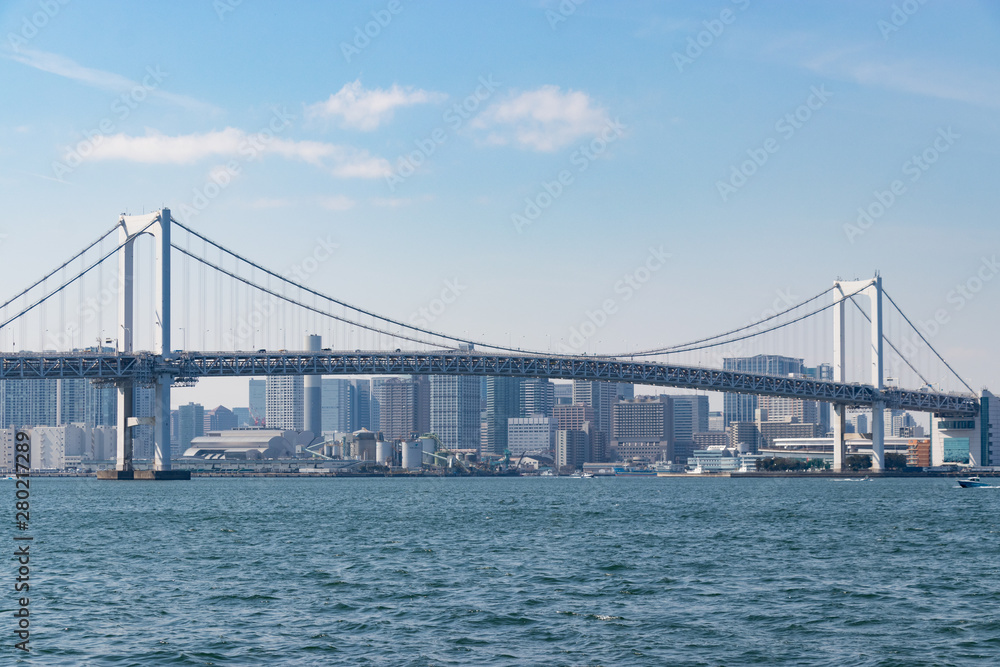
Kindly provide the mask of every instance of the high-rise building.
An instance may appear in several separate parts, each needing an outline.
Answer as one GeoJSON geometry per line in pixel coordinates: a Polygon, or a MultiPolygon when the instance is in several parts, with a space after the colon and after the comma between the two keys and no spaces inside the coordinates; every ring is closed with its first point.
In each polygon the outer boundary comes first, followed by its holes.
{"type": "Polygon", "coordinates": [[[558,429],[558,420],[552,417],[532,416],[534,417],[512,418],[508,419],[508,448],[513,456],[519,456],[527,452],[540,453],[546,453],[551,451],[555,445],[556,433],[558,429]]]}
{"type": "Polygon", "coordinates": [[[377,430],[377,421],[373,425],[372,417],[371,394],[371,382],[366,379],[353,379],[350,386],[350,431],[354,432],[362,429],[377,430]]]}
{"type": "Polygon", "coordinates": [[[0,381],[0,428],[42,426],[56,426],[58,422],[58,381],[45,379],[0,381]]]}
{"type": "MultiPolygon", "coordinates": [[[[782,377],[803,375],[803,359],[777,355],[757,355],[752,357],[723,358],[723,366],[725,370],[782,377]]],[[[750,422],[755,420],[755,412],[758,408],[758,397],[753,394],[745,394],[725,393],[724,398],[724,407],[723,412],[725,427],[734,422],[750,422]]]]}
{"type": "Polygon", "coordinates": [[[237,428],[252,426],[254,426],[249,407],[234,407],[232,410],[236,423],[237,428]]]}
{"type": "Polygon", "coordinates": [[[417,410],[417,385],[411,378],[397,377],[374,378],[372,385],[372,405],[377,407],[379,418],[378,430],[382,432],[385,441],[408,440],[417,430],[416,418],[417,410]]]}
{"type": "Polygon", "coordinates": [[[572,384],[566,383],[554,383],[554,396],[556,405],[568,405],[573,403],[573,388],[572,384]]]}
{"type": "Polygon", "coordinates": [[[176,452],[178,456],[182,455],[189,447],[193,438],[201,436],[205,433],[204,428],[205,418],[203,406],[192,402],[187,403],[189,404],[179,406],[178,413],[178,444],[176,452]]]}
{"type": "Polygon", "coordinates": [[[614,406],[614,425],[610,448],[616,457],[626,459],[638,456],[658,460],[662,458],[670,459],[673,451],[673,397],[665,395],[655,396],[642,396],[629,400],[617,402],[614,406]]]}
{"type": "Polygon", "coordinates": [[[594,420],[592,426],[610,436],[613,416],[613,406],[616,400],[617,392],[617,383],[589,381],[573,381],[573,404],[587,405],[594,408],[594,420]]]}
{"type": "Polygon", "coordinates": [[[304,429],[304,377],[299,375],[290,376],[267,376],[266,381],[266,424],[268,428],[282,430],[293,430],[300,431],[304,429]]]}
{"type": "Polygon", "coordinates": [[[480,407],[481,381],[479,377],[465,376],[430,376],[430,422],[431,432],[437,435],[445,449],[479,449],[480,439],[480,407]]]}
{"type": "Polygon", "coordinates": [[[221,405],[204,413],[204,421],[203,434],[212,431],[223,431],[235,429],[237,426],[237,419],[234,412],[221,405]]]}
{"type": "Polygon", "coordinates": [[[693,433],[705,432],[709,430],[709,404],[708,397],[703,395],[673,395],[672,399],[673,409],[673,435],[675,442],[694,442],[693,433]]]}
{"type": "Polygon", "coordinates": [[[553,417],[557,419],[559,423],[559,428],[565,430],[581,430],[585,422],[594,422],[594,408],[584,405],[556,405],[553,409],[553,417]]]}
{"type": "Polygon", "coordinates": [[[249,379],[249,409],[251,417],[251,424],[258,426],[265,426],[267,414],[266,412],[267,402],[266,398],[267,394],[267,381],[262,379],[249,379]]]}
{"type": "Polygon", "coordinates": [[[632,400],[634,397],[634,385],[630,383],[617,383],[617,387],[616,394],[617,400],[632,400]]]}
{"type": "Polygon", "coordinates": [[[428,376],[424,375],[417,375],[411,377],[415,384],[416,396],[416,429],[419,434],[424,435],[431,431],[430,422],[430,380],[428,376]]]}
{"type": "Polygon", "coordinates": [[[526,417],[538,415],[547,417],[552,415],[552,410],[555,403],[555,385],[547,379],[524,379],[521,386],[521,413],[526,417]]]}
{"type": "Polygon", "coordinates": [[[486,451],[499,454],[508,448],[508,419],[522,417],[521,405],[522,380],[518,378],[502,376],[491,376],[487,378],[486,435],[486,451]]]}
{"type": "Polygon", "coordinates": [[[352,432],[350,418],[351,411],[350,396],[350,381],[342,378],[322,378],[322,387],[321,412],[322,410],[321,428],[323,432],[340,432],[347,433],[352,432]]]}
{"type": "Polygon", "coordinates": [[[585,422],[580,430],[559,428],[556,433],[555,461],[558,468],[568,467],[573,468],[581,468],[584,462],[592,462],[591,449],[591,432],[592,426],[589,422],[585,422]]]}

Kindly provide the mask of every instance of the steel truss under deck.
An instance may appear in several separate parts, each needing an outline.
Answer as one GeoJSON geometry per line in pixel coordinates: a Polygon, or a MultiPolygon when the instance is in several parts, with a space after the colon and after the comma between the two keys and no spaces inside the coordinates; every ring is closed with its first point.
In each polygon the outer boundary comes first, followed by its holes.
{"type": "Polygon", "coordinates": [[[377,351],[329,352],[313,353],[289,352],[181,352],[166,358],[147,353],[121,354],[31,354],[0,355],[0,380],[82,378],[106,382],[129,381],[138,384],[151,384],[156,376],[168,375],[180,383],[207,377],[241,377],[277,375],[454,375],[501,376],[577,380],[592,380],[737,393],[778,396],[864,407],[883,400],[887,407],[946,415],[973,416],[978,413],[979,401],[972,395],[892,389],[879,391],[870,385],[762,375],[742,372],[620,360],[614,358],[484,354],[472,352],[381,352],[377,351]]]}

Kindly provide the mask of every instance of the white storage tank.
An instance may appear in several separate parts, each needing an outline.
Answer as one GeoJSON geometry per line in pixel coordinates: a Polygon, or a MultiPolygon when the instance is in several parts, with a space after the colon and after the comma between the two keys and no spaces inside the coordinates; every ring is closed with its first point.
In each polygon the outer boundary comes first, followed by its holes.
{"type": "Polygon", "coordinates": [[[376,444],[376,460],[379,465],[392,465],[392,451],[393,453],[392,443],[384,441],[378,441],[376,444]]]}
{"type": "Polygon", "coordinates": [[[420,469],[422,465],[423,450],[421,441],[416,441],[412,442],[405,442],[401,443],[402,453],[402,467],[408,470],[420,469]]]}
{"type": "Polygon", "coordinates": [[[418,442],[420,443],[423,454],[423,463],[427,465],[437,465],[437,459],[432,455],[436,450],[436,442],[433,438],[427,437],[421,437],[418,442]]]}

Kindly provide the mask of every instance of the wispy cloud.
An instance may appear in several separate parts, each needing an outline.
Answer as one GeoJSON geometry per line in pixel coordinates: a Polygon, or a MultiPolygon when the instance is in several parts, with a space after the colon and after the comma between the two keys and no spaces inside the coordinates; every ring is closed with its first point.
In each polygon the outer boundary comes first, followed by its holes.
{"type": "Polygon", "coordinates": [[[405,87],[400,87],[397,83],[387,90],[378,88],[364,89],[359,79],[343,86],[340,91],[330,96],[328,100],[306,106],[306,117],[310,119],[338,119],[341,127],[370,131],[392,118],[395,109],[413,105],[442,102],[447,98],[446,94],[405,87]]]}
{"type": "Polygon", "coordinates": [[[368,151],[351,147],[313,141],[300,141],[250,134],[238,129],[230,127],[219,131],[171,136],[148,129],[146,136],[131,136],[123,133],[109,136],[96,143],[88,160],[116,160],[152,164],[191,164],[208,158],[237,157],[252,159],[259,155],[272,153],[288,159],[298,160],[330,171],[335,176],[347,178],[381,178],[392,172],[388,160],[371,155],[368,151]]]}
{"type": "Polygon", "coordinates": [[[473,120],[471,127],[487,132],[484,141],[491,145],[501,145],[514,144],[524,149],[547,152],[559,149],[571,143],[580,137],[597,132],[609,122],[607,111],[596,106],[591,98],[584,92],[570,90],[563,92],[558,86],[546,85],[535,90],[523,92],[488,108],[473,120]]]}
{"type": "Polygon", "coordinates": [[[803,64],[805,68],[827,77],[851,81],[860,85],[880,88],[927,97],[954,101],[1000,109],[1000,71],[966,66],[951,66],[939,60],[902,59],[887,59],[870,55],[867,48],[859,46],[828,51],[806,59],[803,64]]]}
{"type": "Polygon", "coordinates": [[[418,197],[402,198],[397,197],[385,198],[373,198],[369,201],[372,206],[383,208],[396,208],[414,205],[429,202],[434,200],[434,196],[429,194],[418,197]]]}
{"type": "Polygon", "coordinates": [[[333,196],[321,197],[319,201],[321,207],[327,210],[334,211],[345,211],[351,209],[356,205],[356,201],[344,195],[333,196]]]}
{"type": "MultiPolygon", "coordinates": [[[[218,108],[190,97],[168,92],[158,88],[159,80],[151,87],[148,82],[141,83],[115,73],[86,67],[64,56],[42,51],[23,49],[17,52],[5,54],[7,58],[42,71],[66,78],[88,86],[117,93],[128,93],[137,88],[145,88],[147,94],[186,109],[216,113],[221,112],[218,108]]],[[[157,67],[149,67],[147,74],[151,73],[161,81],[168,76],[157,67]]]]}

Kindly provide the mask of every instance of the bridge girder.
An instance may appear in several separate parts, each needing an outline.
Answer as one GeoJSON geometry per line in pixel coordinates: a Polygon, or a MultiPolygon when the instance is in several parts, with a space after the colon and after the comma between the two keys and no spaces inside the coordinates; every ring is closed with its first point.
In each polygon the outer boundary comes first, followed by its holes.
{"type": "Polygon", "coordinates": [[[604,358],[522,355],[496,355],[468,352],[302,352],[255,353],[242,352],[180,353],[166,358],[148,353],[126,354],[66,354],[52,355],[24,353],[0,356],[0,379],[82,378],[106,382],[126,380],[145,385],[165,375],[182,382],[211,377],[244,377],[278,375],[488,375],[575,380],[594,380],[702,390],[777,396],[855,406],[869,406],[883,400],[888,407],[946,415],[971,416],[978,413],[978,398],[968,395],[889,389],[879,391],[869,385],[762,375],[731,371],[604,358]]]}

